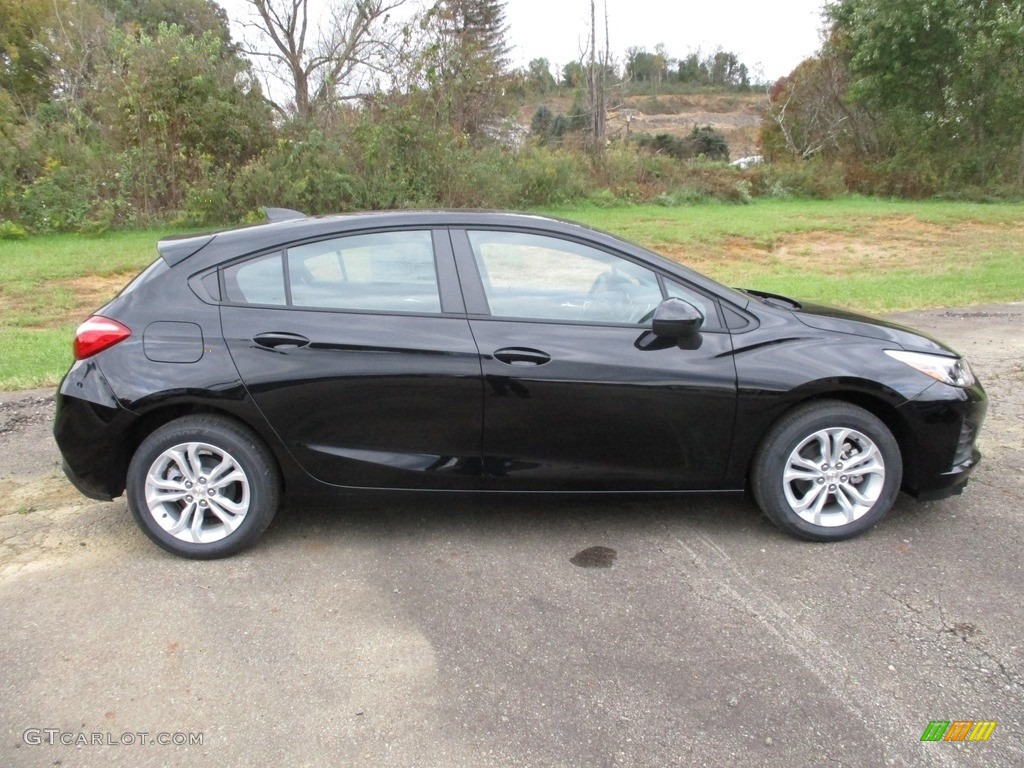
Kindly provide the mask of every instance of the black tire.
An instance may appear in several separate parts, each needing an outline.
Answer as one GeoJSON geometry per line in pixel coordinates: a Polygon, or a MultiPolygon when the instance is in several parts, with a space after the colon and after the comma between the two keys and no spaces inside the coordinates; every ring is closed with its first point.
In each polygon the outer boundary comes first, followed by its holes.
{"type": "Polygon", "coordinates": [[[127,475],[127,499],[134,519],[150,539],[168,552],[191,559],[212,559],[231,555],[253,544],[269,526],[279,506],[281,482],[273,455],[258,436],[245,426],[226,418],[209,415],[181,417],[157,429],[143,441],[132,458],[127,475]]]}
{"type": "Polygon", "coordinates": [[[822,400],[799,406],[779,419],[763,439],[753,462],[750,478],[753,495],[762,510],[782,530],[796,537],[817,541],[837,541],[857,536],[872,527],[889,512],[900,490],[903,465],[898,444],[892,433],[880,419],[864,409],[842,401],[822,400]]]}

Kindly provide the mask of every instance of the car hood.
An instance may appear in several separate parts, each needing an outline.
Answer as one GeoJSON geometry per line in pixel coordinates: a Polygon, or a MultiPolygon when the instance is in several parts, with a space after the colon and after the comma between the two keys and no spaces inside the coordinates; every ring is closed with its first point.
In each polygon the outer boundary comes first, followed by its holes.
{"type": "Polygon", "coordinates": [[[798,309],[792,310],[794,316],[805,325],[815,329],[876,339],[893,343],[908,350],[959,356],[953,349],[935,339],[915,329],[872,316],[855,313],[837,308],[809,303],[801,303],[798,309]]]}

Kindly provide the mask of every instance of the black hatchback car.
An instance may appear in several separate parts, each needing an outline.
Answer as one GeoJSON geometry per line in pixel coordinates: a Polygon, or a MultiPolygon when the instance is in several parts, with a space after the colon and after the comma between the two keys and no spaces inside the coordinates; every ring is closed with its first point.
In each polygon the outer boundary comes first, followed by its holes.
{"type": "Polygon", "coordinates": [[[400,212],[313,218],[277,210],[275,222],[220,233],[159,242],[159,258],[76,331],[75,362],[60,385],[54,429],[69,479],[88,497],[109,500],[125,491],[135,519],[154,543],[192,559],[229,555],[254,542],[269,525],[283,497],[310,502],[352,489],[551,493],[750,491],[762,509],[780,528],[801,538],[837,541],[863,532],[886,515],[900,490],[929,500],[960,492],[980,458],[974,444],[987,407],[985,394],[964,360],[948,347],[906,327],[754,291],[735,291],[625,241],[572,223],[525,215],[475,212],[400,212]]]}

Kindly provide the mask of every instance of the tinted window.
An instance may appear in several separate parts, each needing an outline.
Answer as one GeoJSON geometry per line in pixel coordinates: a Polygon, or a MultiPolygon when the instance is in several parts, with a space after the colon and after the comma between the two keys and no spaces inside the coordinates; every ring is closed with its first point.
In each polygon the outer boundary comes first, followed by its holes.
{"type": "Polygon", "coordinates": [[[440,305],[431,234],[425,231],[411,231],[349,236],[288,248],[287,255],[292,304],[301,307],[399,312],[440,313],[440,305]]]}
{"type": "Polygon", "coordinates": [[[224,270],[225,290],[228,302],[280,305],[286,304],[286,296],[281,254],[275,253],[230,266],[224,270]]]}
{"type": "Polygon", "coordinates": [[[595,248],[551,237],[521,233],[477,231],[468,232],[492,315],[499,317],[639,324],[646,321],[663,298],[655,273],[631,262],[595,248]]]}

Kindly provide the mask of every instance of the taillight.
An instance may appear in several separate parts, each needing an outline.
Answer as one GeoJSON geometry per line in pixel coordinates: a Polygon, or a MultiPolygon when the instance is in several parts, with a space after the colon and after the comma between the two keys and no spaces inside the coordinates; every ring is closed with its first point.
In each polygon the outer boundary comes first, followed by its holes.
{"type": "Polygon", "coordinates": [[[114,345],[130,336],[131,332],[127,327],[113,320],[100,316],[92,316],[79,326],[76,332],[73,344],[74,356],[76,360],[82,360],[92,356],[114,345]]]}

